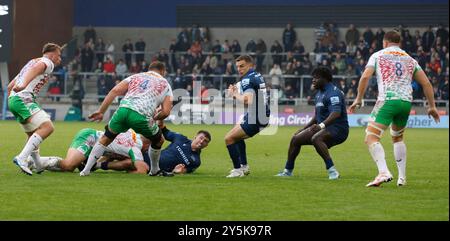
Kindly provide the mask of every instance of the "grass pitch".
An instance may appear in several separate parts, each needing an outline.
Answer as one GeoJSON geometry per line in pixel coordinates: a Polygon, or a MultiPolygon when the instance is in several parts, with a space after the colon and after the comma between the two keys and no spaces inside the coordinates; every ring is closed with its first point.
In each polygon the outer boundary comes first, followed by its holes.
{"type": "MultiPolygon", "coordinates": [[[[449,131],[445,129],[407,129],[406,134],[408,153],[407,175],[408,185],[400,188],[395,185],[397,170],[388,133],[383,139],[388,165],[395,177],[394,181],[379,188],[365,188],[366,184],[378,173],[363,141],[365,131],[361,128],[352,128],[346,142],[330,150],[337,169],[341,172],[341,179],[334,181],[328,180],[323,162],[312,146],[304,147],[296,161],[295,176],[291,178],[273,177],[277,172],[283,169],[290,137],[298,127],[281,127],[275,136],[257,136],[247,141],[247,150],[251,174],[246,178],[229,179],[225,178],[232,166],[223,139],[230,126],[169,125],[170,129],[191,137],[200,129],[208,129],[212,135],[210,146],[202,152],[202,166],[193,174],[177,176],[172,178],[154,177],[99,170],[84,178],[79,177],[78,173],[65,173],[45,172],[40,175],[26,176],[12,163],[12,159],[23,147],[25,136],[17,122],[0,120],[0,220],[445,220],[449,221],[449,131]]],[[[41,156],[56,155],[64,157],[74,134],[79,130],[86,127],[102,129],[105,124],[55,122],[56,130],[41,146],[41,156]]]]}

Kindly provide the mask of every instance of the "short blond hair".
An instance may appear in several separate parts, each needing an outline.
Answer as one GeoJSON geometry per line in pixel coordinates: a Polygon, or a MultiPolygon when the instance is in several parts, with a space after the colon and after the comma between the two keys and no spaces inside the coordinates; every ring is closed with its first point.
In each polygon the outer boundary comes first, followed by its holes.
{"type": "Polygon", "coordinates": [[[50,52],[55,52],[53,51],[57,50],[61,51],[61,46],[57,45],[59,44],[51,43],[47,43],[43,46],[42,53],[43,54],[50,52]]]}

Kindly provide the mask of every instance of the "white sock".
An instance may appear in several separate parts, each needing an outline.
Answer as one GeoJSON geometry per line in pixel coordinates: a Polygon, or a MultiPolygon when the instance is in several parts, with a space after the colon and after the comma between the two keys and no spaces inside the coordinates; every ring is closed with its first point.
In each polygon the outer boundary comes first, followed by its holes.
{"type": "Polygon", "coordinates": [[[375,142],[369,146],[369,151],[378,168],[379,173],[389,173],[389,171],[386,164],[385,156],[385,152],[380,142],[375,142]]]}
{"type": "Polygon", "coordinates": [[[42,163],[39,151],[39,149],[37,149],[33,150],[30,154],[30,155],[35,165],[36,169],[40,169],[44,168],[44,164],[42,163]]]}
{"type": "Polygon", "coordinates": [[[91,168],[95,165],[97,160],[103,155],[106,148],[106,147],[101,144],[98,142],[96,142],[88,158],[87,164],[83,170],[84,173],[90,173],[91,168]]]}
{"type": "Polygon", "coordinates": [[[55,157],[51,156],[53,157],[40,157],[40,161],[44,169],[45,168],[46,170],[55,171],[61,171],[60,167],[59,166],[60,160],[62,160],[63,159],[59,157],[55,157]]]}
{"type": "Polygon", "coordinates": [[[21,152],[17,157],[20,161],[23,161],[27,159],[31,154],[33,150],[38,149],[40,144],[43,140],[38,134],[34,133],[28,140],[25,146],[21,152]]]}
{"type": "Polygon", "coordinates": [[[155,174],[160,170],[159,165],[159,161],[160,157],[161,149],[153,149],[151,146],[148,153],[151,161],[151,170],[150,168],[151,174],[155,174]]]}
{"type": "Polygon", "coordinates": [[[402,140],[401,142],[397,142],[393,144],[394,150],[394,156],[397,164],[398,170],[398,174],[400,179],[401,178],[406,179],[406,157],[407,155],[406,150],[406,146],[404,142],[402,140]]]}

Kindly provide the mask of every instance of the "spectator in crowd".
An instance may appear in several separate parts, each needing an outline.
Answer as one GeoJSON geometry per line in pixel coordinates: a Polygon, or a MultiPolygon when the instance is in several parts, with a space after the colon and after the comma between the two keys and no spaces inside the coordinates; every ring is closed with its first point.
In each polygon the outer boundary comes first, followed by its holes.
{"type": "Polygon", "coordinates": [[[209,39],[210,38],[204,38],[202,42],[201,43],[201,48],[203,53],[210,53],[212,50],[212,45],[209,39]]]}
{"type": "Polygon", "coordinates": [[[247,52],[254,53],[256,52],[256,44],[254,40],[252,39],[247,43],[245,51],[247,52]]]}
{"type": "Polygon", "coordinates": [[[238,57],[240,52],[242,51],[241,48],[239,41],[235,39],[234,41],[233,39],[232,45],[230,47],[230,52],[234,54],[234,56],[232,57],[236,58],[238,57]]]}
{"type": "Polygon", "coordinates": [[[355,66],[355,73],[357,76],[361,76],[365,68],[366,63],[364,59],[360,58],[362,59],[359,59],[359,60],[355,66]]]}
{"type": "Polygon", "coordinates": [[[106,46],[102,38],[98,38],[98,39],[95,45],[95,49],[94,47],[96,54],[97,62],[103,62],[104,60],[105,53],[106,49],[106,46]]]}
{"type": "Polygon", "coordinates": [[[195,42],[196,41],[201,41],[201,32],[198,24],[193,24],[190,30],[189,40],[189,44],[191,44],[195,42]]]}
{"type": "Polygon", "coordinates": [[[348,45],[350,44],[355,46],[357,43],[360,37],[360,35],[359,31],[355,28],[354,24],[350,24],[345,36],[346,44],[348,45]]]}
{"type": "Polygon", "coordinates": [[[97,62],[96,68],[94,69],[94,73],[99,74],[103,73],[103,63],[101,62],[97,62]]]}
{"type": "MultiPolygon", "coordinates": [[[[139,63],[143,61],[145,57],[145,52],[144,54],[146,47],[146,42],[142,39],[144,38],[140,38],[135,44],[135,51],[139,53],[136,53],[135,58],[136,62],[139,63]]],[[[126,65],[129,67],[130,67],[130,65],[126,65]]]]}
{"type": "Polygon", "coordinates": [[[56,97],[52,95],[61,95],[62,93],[59,80],[55,77],[57,76],[51,76],[50,78],[47,95],[53,100],[51,101],[55,101],[59,102],[60,98],[61,97],[56,97]]]}
{"type": "Polygon", "coordinates": [[[115,68],[116,68],[114,63],[113,63],[108,57],[103,65],[103,72],[106,73],[113,73],[115,72],[115,68]]]}
{"type": "Polygon", "coordinates": [[[128,67],[131,66],[132,58],[133,48],[133,44],[132,44],[130,39],[127,39],[124,45],[122,46],[122,50],[125,55],[125,62],[128,67]]]}
{"type": "Polygon", "coordinates": [[[440,91],[440,95],[442,100],[447,100],[448,102],[449,98],[449,77],[447,74],[444,78],[444,82],[440,88],[439,91],[440,91]]]}
{"type": "Polygon", "coordinates": [[[296,98],[297,94],[296,95],[295,91],[290,84],[287,84],[284,90],[284,94],[286,98],[291,99],[292,99],[296,98]]]}
{"type": "MultiPolygon", "coordinates": [[[[282,59],[282,55],[278,54],[283,52],[283,49],[281,45],[278,40],[275,40],[273,44],[270,49],[272,56],[273,63],[278,65],[279,66],[281,65],[282,59]]],[[[274,88],[276,87],[271,86],[274,88]]]]}
{"type": "Polygon", "coordinates": [[[265,54],[267,51],[267,47],[265,43],[262,39],[258,39],[256,46],[256,71],[258,72],[262,72],[263,68],[263,63],[265,58],[265,54]]]}
{"type": "Polygon", "coordinates": [[[201,42],[205,42],[203,41],[208,40],[208,42],[211,38],[211,36],[210,31],[208,27],[200,27],[200,32],[201,42]]]}
{"type": "Polygon", "coordinates": [[[90,72],[92,71],[94,56],[94,52],[89,42],[84,44],[84,48],[81,51],[81,64],[82,68],[81,71],[84,72],[90,72]]]}
{"type": "Polygon", "coordinates": [[[337,48],[337,53],[342,54],[346,54],[347,48],[347,47],[344,41],[340,41],[337,48]]]}
{"type": "Polygon", "coordinates": [[[98,102],[101,103],[104,99],[104,97],[108,94],[109,90],[108,86],[107,86],[105,78],[100,78],[98,81],[98,89],[97,94],[99,95],[98,102]]]}
{"type": "Polygon", "coordinates": [[[141,63],[141,71],[143,72],[147,72],[149,67],[149,63],[148,65],[147,63],[144,59],[141,63]]]}
{"type": "Polygon", "coordinates": [[[107,57],[108,58],[112,61],[114,61],[115,57],[114,59],[114,54],[115,48],[114,44],[110,41],[106,46],[106,52],[107,54],[104,60],[102,61],[105,61],[107,57]]]}
{"type": "Polygon", "coordinates": [[[383,47],[383,40],[385,32],[384,31],[382,28],[378,28],[376,33],[375,35],[376,47],[376,51],[381,50],[383,47]]]}
{"type": "Polygon", "coordinates": [[[132,64],[129,71],[132,74],[140,73],[141,71],[140,64],[139,66],[136,62],[132,62],[132,64]]]}
{"type": "Polygon", "coordinates": [[[221,53],[222,51],[222,45],[220,44],[220,40],[216,40],[215,43],[212,48],[212,52],[215,53],[221,53]]]}
{"type": "Polygon", "coordinates": [[[199,55],[202,53],[202,47],[200,43],[200,41],[197,41],[197,40],[193,42],[190,48],[191,53],[199,55]]]}
{"type": "Polygon", "coordinates": [[[348,91],[349,88],[347,87],[346,80],[347,79],[343,78],[339,80],[339,84],[337,86],[344,94],[344,96],[347,95],[348,91]]]}
{"type": "Polygon", "coordinates": [[[128,68],[126,64],[124,63],[123,59],[120,59],[118,63],[115,68],[115,71],[119,78],[123,79],[125,78],[125,74],[128,72],[128,68]]]}
{"type": "Polygon", "coordinates": [[[170,66],[169,63],[169,56],[166,52],[166,49],[165,48],[161,48],[159,52],[156,57],[156,61],[157,60],[161,62],[165,63],[167,69],[168,66],[170,66]]]}
{"type": "Polygon", "coordinates": [[[448,38],[449,38],[449,34],[448,30],[445,29],[442,23],[438,24],[438,27],[436,31],[436,38],[440,37],[443,44],[447,44],[448,38]]]}
{"type": "Polygon", "coordinates": [[[89,25],[87,29],[85,30],[84,35],[84,43],[86,43],[92,40],[94,42],[96,42],[96,37],[97,39],[95,28],[94,30],[93,26],[89,25]]]}
{"type": "Polygon", "coordinates": [[[422,41],[423,49],[425,52],[429,52],[435,40],[435,38],[434,34],[432,30],[432,26],[429,26],[427,30],[423,33],[422,37],[422,41]]]}
{"type": "Polygon", "coordinates": [[[291,23],[287,23],[286,27],[283,32],[282,37],[284,48],[285,51],[291,51],[293,47],[293,46],[297,39],[297,35],[295,29],[294,31],[293,27],[291,23]]]}
{"type": "Polygon", "coordinates": [[[273,89],[280,89],[280,86],[284,86],[284,83],[282,83],[282,71],[279,65],[275,63],[274,64],[272,68],[269,73],[270,79],[270,83],[273,89]]]}
{"type": "Polygon", "coordinates": [[[375,36],[370,27],[366,27],[365,32],[364,30],[363,35],[364,41],[370,45],[371,45],[374,40],[375,36]]]}
{"type": "Polygon", "coordinates": [[[187,28],[182,28],[182,29],[178,35],[177,38],[176,46],[177,44],[176,51],[181,51],[183,52],[189,49],[190,45],[189,38],[189,34],[187,28]]]}
{"type": "Polygon", "coordinates": [[[175,89],[185,88],[185,78],[181,71],[181,69],[177,69],[176,74],[172,81],[172,87],[175,91],[175,89]]]}
{"type": "Polygon", "coordinates": [[[342,59],[341,54],[336,54],[336,57],[334,63],[337,69],[338,75],[343,75],[345,71],[347,68],[346,64],[344,59],[342,59]]]}

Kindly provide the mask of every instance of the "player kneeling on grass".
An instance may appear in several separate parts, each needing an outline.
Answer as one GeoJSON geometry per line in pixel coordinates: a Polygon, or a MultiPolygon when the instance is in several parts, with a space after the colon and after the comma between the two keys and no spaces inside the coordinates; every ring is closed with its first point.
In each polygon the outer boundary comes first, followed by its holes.
{"type": "MultiPolygon", "coordinates": [[[[64,159],[57,157],[41,157],[41,161],[45,161],[48,163],[47,170],[56,171],[63,171],[72,172],[77,168],[84,167],[84,163],[87,159],[92,150],[95,143],[104,133],[94,129],[86,128],[81,130],[75,135],[64,159]]],[[[149,141],[144,138],[130,129],[128,131],[120,134],[114,140],[106,149],[104,155],[101,160],[115,159],[126,160],[130,160],[131,163],[130,172],[143,173],[147,173],[149,169],[142,156],[142,150],[148,149],[149,141]]],[[[94,167],[96,169],[101,168],[104,162],[98,162],[98,165],[94,167]]],[[[29,159],[29,166],[32,166],[33,160],[29,159]]]]}
{"type": "Polygon", "coordinates": [[[173,176],[173,174],[165,172],[159,168],[159,163],[161,148],[164,141],[161,131],[155,121],[164,119],[169,115],[172,108],[172,100],[173,96],[171,88],[167,80],[163,77],[166,73],[166,68],[163,62],[154,61],[150,64],[148,72],[134,74],[123,80],[112,89],[105,98],[98,110],[88,117],[93,121],[101,121],[105,112],[114,99],[119,96],[126,95],[121,101],[119,107],[113,115],[109,122],[105,127],[105,133],[99,139],[93,148],[89,156],[85,168],[80,172],[80,176],[89,176],[91,168],[95,165],[96,161],[102,156],[107,146],[121,133],[126,131],[131,128],[151,141],[151,145],[149,153],[151,162],[150,176],[173,176]]]}
{"type": "Polygon", "coordinates": [[[14,157],[13,161],[25,174],[32,175],[32,171],[28,167],[26,161],[29,156],[33,159],[36,165],[38,174],[44,170],[46,163],[41,163],[39,155],[39,145],[54,131],[54,127],[49,116],[36,102],[36,97],[43,86],[48,82],[49,74],[53,72],[54,67],[61,63],[61,47],[53,43],[48,43],[44,45],[42,52],[44,56],[30,60],[21,70],[19,74],[14,78],[8,86],[8,103],[9,109],[28,136],[28,140],[25,146],[19,154],[14,157]]]}
{"type": "Polygon", "coordinates": [[[288,153],[288,158],[285,165],[285,169],[275,176],[292,176],[292,172],[294,168],[294,163],[303,145],[313,145],[318,153],[323,158],[330,179],[338,179],[339,175],[329,154],[329,148],[342,143],[347,139],[349,131],[344,95],[332,82],[332,75],[330,70],[325,67],[319,67],[312,71],[312,85],[317,91],[315,98],[315,116],[306,126],[295,133],[291,140],[288,153]]]}
{"type": "MultiPolygon", "coordinates": [[[[186,136],[170,131],[160,120],[159,124],[165,139],[172,143],[161,152],[159,165],[161,169],[167,172],[172,172],[176,174],[192,173],[200,166],[201,162],[200,155],[202,149],[206,148],[211,140],[211,136],[209,132],[201,129],[191,141],[186,136]]],[[[129,170],[133,168],[133,163],[128,158],[126,160],[107,162],[100,167],[105,170],[111,169],[112,170],[129,170]]],[[[148,157],[147,150],[143,148],[143,154],[144,160],[147,165],[147,169],[150,165],[150,160],[148,157]]]]}

